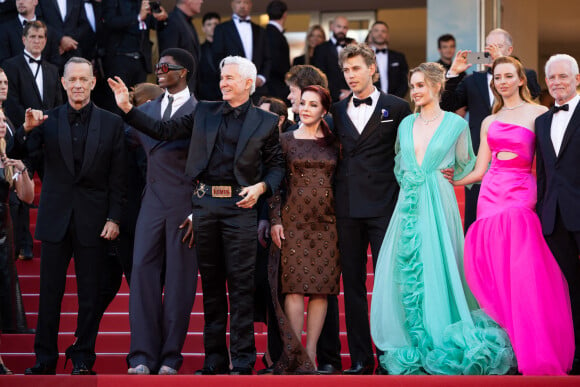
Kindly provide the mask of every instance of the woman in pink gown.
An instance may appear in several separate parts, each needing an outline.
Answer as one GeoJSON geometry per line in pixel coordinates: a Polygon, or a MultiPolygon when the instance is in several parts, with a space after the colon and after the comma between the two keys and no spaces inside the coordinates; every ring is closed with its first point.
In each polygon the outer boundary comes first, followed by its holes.
{"type": "Polygon", "coordinates": [[[536,181],[531,171],[535,149],[534,119],[547,109],[532,103],[527,87],[524,69],[520,62],[511,57],[502,57],[494,60],[491,86],[496,101],[492,114],[483,121],[481,131],[481,142],[474,171],[463,179],[452,183],[456,185],[471,184],[483,180],[477,207],[477,220],[468,231],[465,242],[465,275],[470,288],[483,309],[508,332],[517,358],[519,371],[525,375],[564,375],[571,369],[574,353],[574,336],[567,284],[542,235],[539,219],[535,212],[536,198],[536,181]]]}

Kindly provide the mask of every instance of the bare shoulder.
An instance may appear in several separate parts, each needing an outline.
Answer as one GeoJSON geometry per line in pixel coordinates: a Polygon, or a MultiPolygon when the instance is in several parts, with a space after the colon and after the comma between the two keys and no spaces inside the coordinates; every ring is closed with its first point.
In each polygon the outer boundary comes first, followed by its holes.
{"type": "Polygon", "coordinates": [[[533,113],[533,116],[536,117],[548,111],[548,108],[542,105],[536,104],[531,104],[529,105],[530,113],[533,113]]]}
{"type": "Polygon", "coordinates": [[[490,124],[497,119],[497,114],[492,114],[488,116],[482,121],[481,127],[481,131],[486,134],[489,127],[490,124]]]}

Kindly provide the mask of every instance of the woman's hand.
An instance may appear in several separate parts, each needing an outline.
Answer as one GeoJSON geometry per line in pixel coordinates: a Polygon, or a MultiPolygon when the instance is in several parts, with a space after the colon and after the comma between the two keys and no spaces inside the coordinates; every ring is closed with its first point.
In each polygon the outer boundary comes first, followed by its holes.
{"type": "Polygon", "coordinates": [[[284,231],[284,229],[282,225],[273,225],[271,228],[271,234],[272,240],[277,247],[281,249],[282,241],[283,240],[285,240],[284,231]]]}
{"type": "Polygon", "coordinates": [[[24,164],[21,160],[18,160],[6,158],[2,160],[5,166],[11,166],[14,168],[14,172],[17,173],[22,173],[26,168],[24,164]]]}

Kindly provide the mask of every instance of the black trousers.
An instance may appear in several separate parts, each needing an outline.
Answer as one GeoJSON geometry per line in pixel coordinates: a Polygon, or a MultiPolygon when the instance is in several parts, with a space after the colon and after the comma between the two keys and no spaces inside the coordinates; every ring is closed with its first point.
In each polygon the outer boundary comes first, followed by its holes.
{"type": "Polygon", "coordinates": [[[34,347],[36,355],[38,361],[49,366],[55,366],[58,359],[58,334],[62,299],[65,291],[66,275],[70,260],[74,256],[77,285],[78,299],[77,340],[66,351],[67,356],[72,358],[73,364],[77,361],[83,361],[87,366],[92,368],[96,357],[95,352],[95,343],[100,321],[99,281],[104,252],[104,241],[94,246],[84,246],[80,243],[76,233],[72,220],[62,241],[56,243],[43,241],[41,255],[40,280],[39,312],[34,347]]]}
{"type": "Polygon", "coordinates": [[[569,289],[576,346],[575,353],[575,359],[580,359],[580,261],[579,257],[580,249],[580,232],[572,232],[567,230],[562,220],[560,209],[558,207],[553,233],[545,236],[546,241],[561,269],[567,281],[569,289]]]}
{"type": "MultiPolygon", "coordinates": [[[[337,230],[341,257],[342,275],[344,288],[345,316],[349,349],[352,363],[361,363],[367,365],[374,365],[373,345],[370,332],[366,282],[367,278],[367,250],[370,242],[374,270],[390,217],[377,217],[373,218],[337,218],[337,230]]],[[[377,348],[377,355],[381,354],[377,348]]]]}
{"type": "Polygon", "coordinates": [[[25,254],[32,255],[33,249],[33,242],[29,226],[30,221],[29,212],[30,206],[19,199],[14,191],[11,191],[9,201],[14,237],[14,256],[17,258],[22,249],[25,254]]]}
{"type": "Polygon", "coordinates": [[[478,198],[480,190],[480,184],[475,184],[470,188],[465,188],[465,205],[464,228],[464,233],[466,233],[472,223],[476,221],[477,215],[477,206],[478,198]]]}
{"type": "Polygon", "coordinates": [[[205,323],[204,327],[205,367],[226,370],[229,366],[228,350],[226,342],[226,333],[228,306],[228,298],[226,294],[226,284],[229,295],[230,319],[230,354],[233,367],[246,368],[253,368],[256,358],[253,321],[253,299],[257,236],[257,214],[255,209],[246,209],[238,208],[235,203],[239,201],[241,197],[223,198],[214,198],[207,195],[200,198],[193,195],[193,226],[196,244],[196,250],[202,283],[205,323]]]}

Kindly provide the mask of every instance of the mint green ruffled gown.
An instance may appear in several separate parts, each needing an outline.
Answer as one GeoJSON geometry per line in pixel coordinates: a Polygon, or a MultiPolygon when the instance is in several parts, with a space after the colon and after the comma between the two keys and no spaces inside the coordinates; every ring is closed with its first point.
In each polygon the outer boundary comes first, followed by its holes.
{"type": "Polygon", "coordinates": [[[371,333],[376,346],[386,353],[378,361],[391,374],[436,374],[457,375],[504,374],[516,364],[514,354],[506,332],[480,310],[465,281],[463,266],[464,235],[453,186],[442,176],[441,169],[454,167],[456,181],[473,170],[475,160],[467,122],[457,115],[445,111],[442,122],[432,137],[421,165],[416,161],[412,129],[417,114],[406,117],[399,126],[395,163],[395,174],[401,189],[395,209],[383,242],[376,267],[371,308],[371,333]]]}

